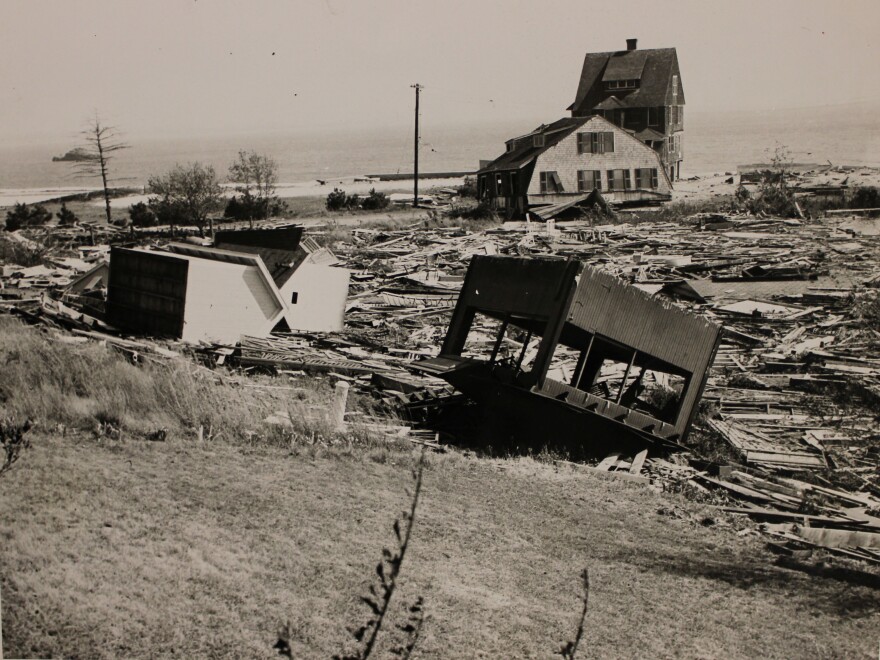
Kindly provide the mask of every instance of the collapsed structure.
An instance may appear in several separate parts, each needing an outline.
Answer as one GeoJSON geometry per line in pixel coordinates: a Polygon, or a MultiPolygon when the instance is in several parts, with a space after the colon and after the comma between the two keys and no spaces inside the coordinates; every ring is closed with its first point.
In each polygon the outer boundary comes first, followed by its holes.
{"type": "Polygon", "coordinates": [[[639,450],[647,444],[657,447],[675,445],[687,435],[720,341],[722,327],[648,295],[615,277],[570,259],[473,256],[439,356],[417,363],[420,369],[439,376],[488,409],[502,433],[517,437],[536,436],[547,445],[561,440],[578,445],[585,454],[601,454],[611,449],[639,450]],[[475,324],[486,322],[497,326],[496,340],[489,355],[476,355],[468,351],[468,335],[475,324]],[[573,374],[554,367],[568,358],[573,350],[578,356],[573,374]],[[506,356],[510,345],[517,350],[506,356]]]}
{"type": "Polygon", "coordinates": [[[302,237],[302,227],[289,226],[275,229],[216,232],[214,247],[172,242],[162,251],[139,248],[112,248],[107,289],[106,319],[112,326],[135,333],[174,337],[189,341],[236,343],[242,335],[265,336],[274,330],[342,331],[349,276],[348,270],[332,267],[337,262],[331,252],[302,237]]]}

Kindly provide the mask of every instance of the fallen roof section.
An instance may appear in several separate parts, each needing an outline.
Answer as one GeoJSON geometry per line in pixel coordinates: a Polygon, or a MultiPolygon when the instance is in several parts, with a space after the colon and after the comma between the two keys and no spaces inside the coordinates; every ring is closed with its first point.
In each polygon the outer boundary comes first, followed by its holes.
{"type": "Polygon", "coordinates": [[[423,370],[441,377],[478,402],[492,409],[502,435],[544,434],[547,442],[574,445],[585,454],[600,454],[610,449],[640,449],[647,445],[671,448],[687,435],[721,336],[720,326],[650,296],[610,274],[589,267],[576,260],[482,256],[473,257],[439,356],[416,364],[423,370]],[[488,325],[495,338],[488,353],[476,354],[469,348],[474,332],[484,332],[488,325]],[[556,364],[576,355],[576,367],[570,372],[555,368],[556,364]]]}

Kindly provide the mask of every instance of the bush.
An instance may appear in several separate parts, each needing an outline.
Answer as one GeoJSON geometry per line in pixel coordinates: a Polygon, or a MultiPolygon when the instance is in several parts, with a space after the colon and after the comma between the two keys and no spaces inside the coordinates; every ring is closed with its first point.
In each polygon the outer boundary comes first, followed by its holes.
{"type": "Polygon", "coordinates": [[[143,202],[139,202],[129,207],[129,215],[132,225],[136,227],[148,227],[158,225],[158,220],[156,215],[150,206],[143,202]]]}
{"type": "Polygon", "coordinates": [[[338,211],[355,208],[358,208],[360,204],[360,199],[358,195],[347,195],[344,190],[336,188],[327,196],[326,203],[326,208],[331,211],[338,211]]]}
{"type": "Polygon", "coordinates": [[[371,189],[368,196],[363,201],[361,204],[361,208],[365,210],[379,210],[384,209],[389,205],[390,201],[384,193],[375,191],[375,189],[371,189]]]}
{"type": "Polygon", "coordinates": [[[26,227],[42,225],[49,221],[52,217],[52,214],[39,204],[29,207],[25,204],[21,203],[17,203],[12,210],[7,212],[6,223],[6,227],[7,231],[14,231],[26,227]]]}
{"type": "Polygon", "coordinates": [[[287,212],[287,203],[275,198],[259,199],[247,192],[243,192],[240,196],[232,196],[227,203],[224,212],[224,217],[236,220],[247,220],[262,219],[282,215],[287,212]]]}
{"type": "Polygon", "coordinates": [[[880,208],[880,188],[872,186],[858,186],[854,190],[850,204],[852,208],[868,209],[866,208],[880,208]]]}
{"type": "Polygon", "coordinates": [[[56,215],[59,221],[59,224],[63,226],[68,226],[76,224],[79,220],[75,214],[67,208],[65,203],[62,203],[60,211],[56,215]]]}
{"type": "Polygon", "coordinates": [[[463,184],[456,189],[459,197],[472,198],[476,199],[478,194],[477,181],[472,177],[465,177],[463,184]]]}

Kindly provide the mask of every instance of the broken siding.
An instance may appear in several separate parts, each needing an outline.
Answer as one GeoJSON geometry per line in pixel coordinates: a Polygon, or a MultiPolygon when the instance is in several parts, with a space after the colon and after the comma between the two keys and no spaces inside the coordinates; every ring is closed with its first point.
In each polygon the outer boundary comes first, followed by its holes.
{"type": "MultiPolygon", "coordinates": [[[[656,189],[644,188],[668,196],[672,191],[667,177],[660,173],[663,169],[656,152],[618,127],[595,116],[554,146],[549,148],[536,159],[534,173],[528,187],[528,196],[541,196],[540,173],[555,171],[560,179],[565,193],[577,193],[578,170],[600,171],[604,196],[609,189],[608,170],[658,169],[658,185],[656,189]],[[578,134],[587,132],[614,132],[614,152],[598,153],[578,153],[578,134]]],[[[635,181],[635,174],[631,172],[631,181],[635,181]]]]}

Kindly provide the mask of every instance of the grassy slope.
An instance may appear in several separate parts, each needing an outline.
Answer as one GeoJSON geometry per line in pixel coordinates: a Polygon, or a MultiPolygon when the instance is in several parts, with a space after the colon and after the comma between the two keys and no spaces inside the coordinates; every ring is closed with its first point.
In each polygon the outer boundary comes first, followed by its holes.
{"type": "MultiPolygon", "coordinates": [[[[363,593],[383,545],[390,543],[392,517],[405,506],[412,455],[371,449],[361,458],[317,450],[291,453],[273,448],[248,449],[178,440],[165,443],[101,441],[69,434],[66,438],[38,436],[34,447],[0,483],[0,551],[5,649],[8,656],[146,657],[269,657],[277,626],[288,617],[292,624],[294,657],[328,657],[348,639],[344,627],[366,618],[356,596],[363,593]]],[[[638,487],[526,460],[491,461],[454,455],[431,457],[397,606],[419,591],[426,596],[428,617],[420,647],[420,657],[549,657],[573,632],[578,611],[578,572],[589,565],[593,584],[585,657],[858,657],[876,652],[880,593],[869,588],[773,566],[759,540],[738,535],[725,521],[708,528],[698,522],[712,511],[638,487]],[[658,515],[658,509],[674,505],[685,517],[658,515]]]]}

